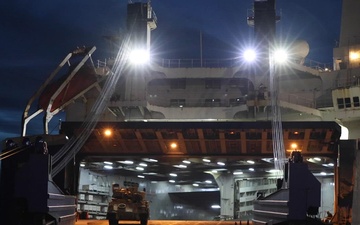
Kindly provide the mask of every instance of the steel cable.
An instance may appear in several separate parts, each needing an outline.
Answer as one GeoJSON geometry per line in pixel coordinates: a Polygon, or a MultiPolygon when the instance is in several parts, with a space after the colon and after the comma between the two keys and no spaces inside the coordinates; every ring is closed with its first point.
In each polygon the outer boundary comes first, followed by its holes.
{"type": "Polygon", "coordinates": [[[59,152],[54,155],[53,160],[53,166],[52,175],[54,176],[58,174],[75,156],[78,153],[85,143],[95,127],[100,117],[108,104],[110,98],[114,92],[115,87],[125,68],[126,64],[127,49],[126,48],[129,44],[129,37],[127,37],[120,47],[119,51],[116,58],[115,63],[112,69],[111,73],[106,80],[105,84],[101,92],[93,106],[90,112],[82,124],[80,128],[81,132],[77,135],[75,135],[61,148],[59,152]]]}
{"type": "Polygon", "coordinates": [[[278,175],[282,175],[284,169],[286,157],[285,154],[283,135],[281,112],[278,100],[278,80],[277,71],[275,68],[274,60],[271,56],[269,60],[270,72],[270,86],[271,98],[272,120],[272,144],[273,148],[274,166],[277,171],[278,171],[278,175]]]}

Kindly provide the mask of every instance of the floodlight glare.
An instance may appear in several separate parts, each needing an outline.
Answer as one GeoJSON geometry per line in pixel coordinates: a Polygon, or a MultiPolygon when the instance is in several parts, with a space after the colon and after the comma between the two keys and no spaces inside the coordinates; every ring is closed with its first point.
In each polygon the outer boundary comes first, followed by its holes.
{"type": "Polygon", "coordinates": [[[275,61],[278,63],[283,63],[287,61],[288,59],[288,54],[286,50],[282,49],[279,49],[275,51],[273,56],[275,61]]]}
{"type": "Polygon", "coordinates": [[[251,49],[248,49],[243,52],[243,57],[247,62],[251,62],[255,61],[256,57],[256,53],[255,50],[251,49]]]}
{"type": "Polygon", "coordinates": [[[350,52],[350,56],[349,54],[350,60],[356,60],[360,58],[360,56],[358,52],[350,52]]]}
{"type": "Polygon", "coordinates": [[[141,49],[138,49],[131,51],[129,55],[129,59],[131,63],[138,65],[144,64],[148,62],[150,58],[149,53],[147,50],[141,49]]]}

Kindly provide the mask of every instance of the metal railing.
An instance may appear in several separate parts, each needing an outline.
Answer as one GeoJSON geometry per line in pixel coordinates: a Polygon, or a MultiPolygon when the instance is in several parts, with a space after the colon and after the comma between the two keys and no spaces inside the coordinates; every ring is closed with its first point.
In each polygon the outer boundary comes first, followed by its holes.
{"type": "Polygon", "coordinates": [[[360,86],[360,74],[348,74],[348,76],[340,78],[336,80],[336,83],[334,88],[338,88],[355,87],[360,86]]]}
{"type": "Polygon", "coordinates": [[[311,68],[322,72],[325,71],[332,71],[333,69],[332,63],[322,63],[314,60],[308,59],[306,58],[303,64],[303,66],[311,68]]]}
{"type": "Polygon", "coordinates": [[[185,97],[178,97],[178,99],[175,95],[173,98],[169,97],[161,97],[160,98],[161,94],[159,94],[155,97],[152,95],[148,95],[146,99],[149,103],[150,105],[154,105],[162,107],[172,107],[174,108],[178,107],[182,108],[195,107],[232,107],[241,106],[246,104],[246,100],[244,96],[242,96],[238,98],[224,99],[213,97],[210,96],[206,98],[206,97],[195,98],[189,97],[183,96],[185,97]]]}
{"type": "MultiPolygon", "coordinates": [[[[202,59],[204,60],[198,59],[162,59],[154,60],[154,62],[160,66],[167,68],[219,68],[234,67],[239,66],[242,64],[240,60],[235,58],[230,59],[202,59]]],[[[314,69],[322,72],[327,71],[332,71],[332,63],[323,63],[313,60],[309,59],[305,59],[302,65],[306,67],[314,69]]],[[[301,64],[294,60],[293,63],[301,64]]]]}
{"type": "Polygon", "coordinates": [[[168,68],[222,68],[238,66],[240,62],[236,59],[202,59],[204,60],[198,59],[162,59],[160,60],[155,60],[154,62],[163,67],[168,68]]]}
{"type": "MultiPolygon", "coordinates": [[[[165,68],[221,68],[234,67],[242,65],[242,61],[238,58],[231,58],[229,59],[153,59],[153,63],[165,68]]],[[[303,63],[301,63],[303,66],[321,71],[332,71],[332,63],[323,63],[313,60],[309,59],[305,59],[303,63]]],[[[108,64],[107,59],[102,61],[97,59],[97,66],[98,68],[102,67],[106,67],[108,64]]],[[[295,63],[300,64],[299,62],[293,61],[295,63]]]]}
{"type": "Polygon", "coordinates": [[[97,60],[97,68],[102,68],[107,66],[107,59],[103,60],[105,61],[97,60]]]}

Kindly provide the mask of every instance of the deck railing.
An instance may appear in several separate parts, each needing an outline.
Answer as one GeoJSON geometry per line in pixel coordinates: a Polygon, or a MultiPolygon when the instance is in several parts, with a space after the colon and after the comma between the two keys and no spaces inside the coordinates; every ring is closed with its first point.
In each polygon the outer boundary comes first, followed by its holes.
{"type": "Polygon", "coordinates": [[[310,68],[315,69],[322,72],[325,71],[329,71],[333,70],[333,68],[332,63],[323,63],[313,60],[309,59],[305,59],[304,63],[302,64],[305,66],[310,68]]]}
{"type": "MultiPolygon", "coordinates": [[[[154,60],[154,62],[160,66],[167,68],[222,68],[239,66],[242,64],[240,59],[232,58],[234,59],[202,59],[204,60],[198,59],[164,59],[154,60]]],[[[305,59],[303,64],[302,65],[322,72],[325,71],[331,71],[332,69],[332,63],[323,63],[313,60],[309,59],[305,59]]]]}
{"type": "MultiPolygon", "coordinates": [[[[162,67],[169,68],[219,68],[234,67],[242,65],[241,59],[236,58],[229,59],[154,59],[152,62],[162,67]]],[[[332,71],[332,63],[323,63],[313,60],[309,59],[305,59],[302,65],[320,71],[332,71]]],[[[103,60],[97,60],[97,67],[103,67],[107,66],[107,59],[103,60]]]]}
{"type": "Polygon", "coordinates": [[[233,67],[239,65],[239,61],[235,59],[202,59],[204,60],[198,59],[162,59],[160,60],[155,60],[155,64],[156,63],[161,66],[167,68],[203,68],[201,67],[208,68],[218,68],[233,67]]]}

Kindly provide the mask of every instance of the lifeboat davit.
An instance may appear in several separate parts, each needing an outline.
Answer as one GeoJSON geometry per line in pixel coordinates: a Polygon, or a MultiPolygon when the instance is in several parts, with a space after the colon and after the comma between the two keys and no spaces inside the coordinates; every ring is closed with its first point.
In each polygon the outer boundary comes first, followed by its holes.
{"type": "MultiPolygon", "coordinates": [[[[52,105],[50,112],[52,112],[65,104],[69,101],[75,99],[82,92],[98,81],[97,76],[93,68],[88,66],[83,66],[72,78],[64,87],[61,91],[55,98],[52,105]]],[[[39,98],[39,107],[46,111],[51,99],[55,92],[57,92],[64,82],[66,82],[68,77],[69,77],[71,72],[66,75],[60,79],[50,84],[46,87],[42,93],[39,98]]]]}

